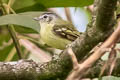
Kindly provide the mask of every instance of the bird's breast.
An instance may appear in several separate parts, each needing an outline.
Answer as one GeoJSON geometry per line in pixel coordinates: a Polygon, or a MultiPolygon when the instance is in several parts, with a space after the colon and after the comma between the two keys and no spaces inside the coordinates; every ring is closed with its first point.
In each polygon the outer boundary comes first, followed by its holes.
{"type": "Polygon", "coordinates": [[[54,48],[60,49],[64,49],[65,48],[67,44],[71,43],[72,42],[68,40],[60,37],[56,35],[52,32],[53,30],[52,29],[54,28],[51,28],[55,25],[47,25],[43,27],[42,27],[40,31],[41,39],[48,45],[54,48]],[[47,26],[47,27],[46,28],[46,26],[47,26]]]}

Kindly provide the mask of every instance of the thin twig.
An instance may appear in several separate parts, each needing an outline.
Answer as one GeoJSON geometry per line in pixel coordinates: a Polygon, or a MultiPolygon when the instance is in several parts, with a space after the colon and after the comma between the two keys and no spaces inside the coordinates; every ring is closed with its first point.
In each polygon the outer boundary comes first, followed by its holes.
{"type": "MultiPolygon", "coordinates": [[[[19,59],[23,58],[22,57],[22,53],[20,45],[18,39],[16,35],[16,32],[13,25],[8,25],[7,27],[10,34],[13,40],[16,50],[18,54],[19,59]]],[[[9,6],[11,2],[9,2],[9,5],[8,5],[4,3],[2,3],[4,9],[6,14],[9,14],[11,12],[7,9],[10,9],[10,6],[9,6]]]]}
{"type": "Polygon", "coordinates": [[[4,41],[3,40],[1,47],[0,45],[0,50],[2,50],[7,47],[11,45],[13,42],[11,38],[8,42],[4,41]]]}
{"type": "Polygon", "coordinates": [[[111,75],[113,71],[116,61],[117,57],[116,59],[117,55],[116,53],[117,53],[115,49],[116,44],[114,42],[113,48],[110,54],[109,55],[109,60],[111,64],[110,67],[109,73],[107,74],[111,75]]]}
{"type": "Polygon", "coordinates": [[[20,39],[21,45],[22,45],[33,54],[39,58],[40,62],[47,62],[51,60],[51,56],[49,54],[45,54],[47,53],[43,51],[34,44],[32,43],[28,40],[24,39],[20,39]]]}
{"type": "Polygon", "coordinates": [[[22,53],[20,45],[17,37],[15,33],[15,31],[13,25],[8,25],[7,27],[10,34],[13,40],[14,44],[16,48],[17,54],[18,52],[19,59],[22,59],[22,53]]]}
{"type": "Polygon", "coordinates": [[[93,5],[91,5],[85,8],[88,10],[92,15],[93,13],[93,5]]]}
{"type": "Polygon", "coordinates": [[[16,52],[16,51],[15,47],[13,47],[4,61],[6,61],[7,62],[12,60],[16,52]]]}
{"type": "Polygon", "coordinates": [[[69,8],[64,8],[66,16],[68,21],[72,23],[70,12],[69,8]]]}
{"type": "Polygon", "coordinates": [[[68,48],[68,52],[71,57],[71,58],[73,62],[73,69],[77,69],[79,66],[79,64],[75,55],[71,48],[68,48]]]}
{"type": "MultiPolygon", "coordinates": [[[[108,59],[106,62],[103,66],[101,70],[101,71],[99,76],[100,78],[102,76],[106,68],[108,68],[109,66],[111,66],[111,62],[113,61],[116,54],[115,54],[115,49],[114,48],[115,48],[115,45],[114,45],[111,47],[111,51],[109,52],[109,56],[108,59]]],[[[114,43],[113,43],[114,44],[114,43]]],[[[109,73],[110,73],[110,72],[109,73]]]]}

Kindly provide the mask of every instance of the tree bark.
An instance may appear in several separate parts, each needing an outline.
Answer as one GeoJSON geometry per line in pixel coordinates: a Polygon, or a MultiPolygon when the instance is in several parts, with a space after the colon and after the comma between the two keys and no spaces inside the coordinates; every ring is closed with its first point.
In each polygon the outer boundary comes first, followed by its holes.
{"type": "MultiPolygon", "coordinates": [[[[43,64],[34,62],[35,61],[29,60],[20,60],[16,62],[1,62],[0,65],[0,80],[42,80],[44,79],[40,77],[45,77],[47,78],[43,80],[55,80],[59,79],[60,76],[58,74],[58,77],[54,78],[51,77],[50,79],[48,76],[44,76],[44,73],[43,75],[40,73],[44,72],[42,71],[44,67],[43,68],[43,64]]],[[[105,61],[100,60],[95,64],[97,65],[95,65],[91,68],[90,69],[86,74],[84,77],[91,78],[98,77],[101,70],[101,67],[104,65],[105,61]]],[[[117,58],[117,62],[116,64],[113,72],[112,75],[117,76],[119,76],[120,72],[119,68],[120,66],[120,57],[118,60],[117,58]]],[[[109,70],[109,69],[106,69],[103,75],[106,76],[109,70]]],[[[60,78],[60,80],[63,80],[63,78],[60,78]]],[[[55,75],[53,74],[55,73],[51,74],[51,75],[55,75]]],[[[58,72],[58,71],[59,70],[55,71],[58,72]]]]}

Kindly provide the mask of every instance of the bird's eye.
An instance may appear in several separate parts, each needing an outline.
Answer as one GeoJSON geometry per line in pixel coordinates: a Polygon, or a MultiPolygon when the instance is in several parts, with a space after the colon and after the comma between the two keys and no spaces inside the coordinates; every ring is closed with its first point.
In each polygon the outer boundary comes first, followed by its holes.
{"type": "Polygon", "coordinates": [[[47,18],[47,16],[42,17],[45,18],[47,18]]]}

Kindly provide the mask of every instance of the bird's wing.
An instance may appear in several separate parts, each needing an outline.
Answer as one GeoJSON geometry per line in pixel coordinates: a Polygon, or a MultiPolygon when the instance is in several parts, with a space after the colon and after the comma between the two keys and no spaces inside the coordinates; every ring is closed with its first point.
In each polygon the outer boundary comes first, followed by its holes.
{"type": "Polygon", "coordinates": [[[80,31],[79,33],[76,28],[71,24],[67,24],[57,25],[57,24],[53,26],[53,31],[55,34],[56,35],[69,40],[72,41],[73,41],[80,35],[80,31]]]}

